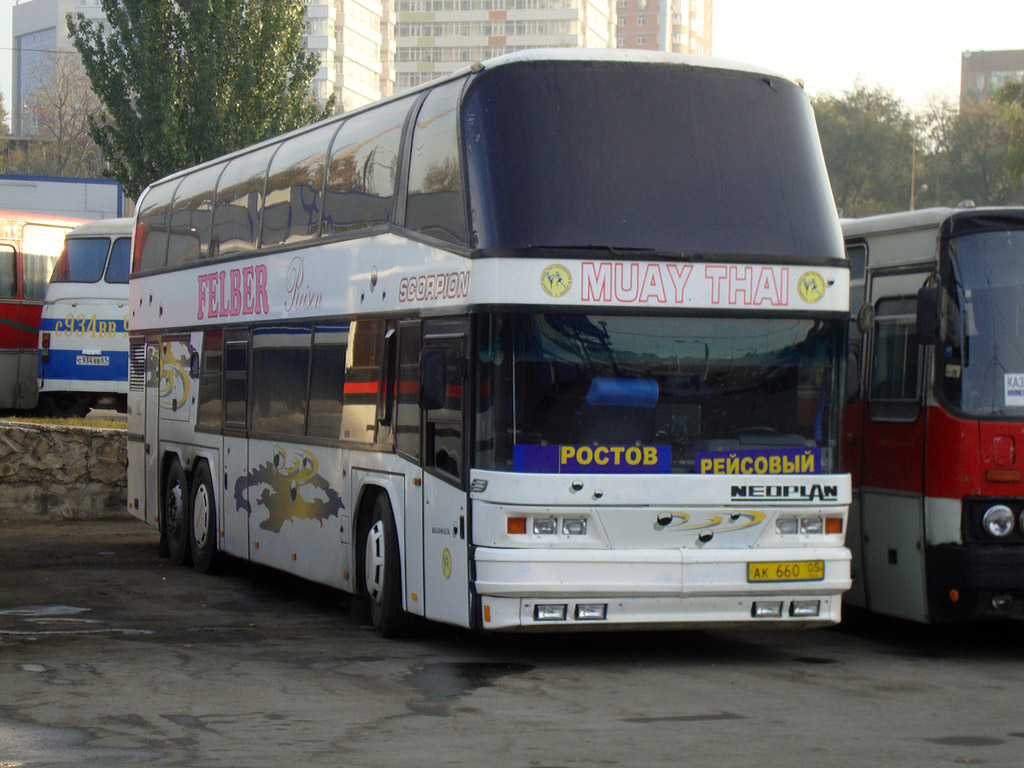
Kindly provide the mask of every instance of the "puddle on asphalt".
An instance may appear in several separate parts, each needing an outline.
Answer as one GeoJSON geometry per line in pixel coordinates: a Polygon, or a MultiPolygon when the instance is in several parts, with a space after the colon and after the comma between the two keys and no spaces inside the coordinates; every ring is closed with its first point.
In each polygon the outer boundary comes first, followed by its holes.
{"type": "Polygon", "coordinates": [[[97,765],[128,764],[150,762],[163,758],[165,754],[145,749],[135,749],[96,747],[88,745],[95,737],[86,730],[45,726],[11,719],[0,713],[0,744],[4,745],[3,760],[5,764],[18,765],[97,765]]]}
{"type": "Polygon", "coordinates": [[[148,635],[154,633],[150,630],[121,627],[102,627],[103,620],[80,616],[91,611],[90,608],[61,605],[33,605],[0,609],[0,619],[11,618],[30,628],[0,627],[0,636],[10,636],[31,637],[61,635],[92,634],[148,635]]]}
{"type": "Polygon", "coordinates": [[[421,693],[426,700],[434,702],[455,700],[468,693],[480,688],[489,686],[498,679],[509,675],[522,674],[534,670],[534,665],[516,663],[472,662],[431,663],[407,677],[408,682],[421,693]]]}

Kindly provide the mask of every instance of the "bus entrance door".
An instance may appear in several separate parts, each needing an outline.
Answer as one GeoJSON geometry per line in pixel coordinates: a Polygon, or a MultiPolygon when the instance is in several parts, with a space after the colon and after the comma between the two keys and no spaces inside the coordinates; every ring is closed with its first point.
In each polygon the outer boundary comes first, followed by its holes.
{"type": "Polygon", "coordinates": [[[423,494],[424,593],[426,618],[469,627],[470,613],[468,561],[467,496],[465,486],[468,475],[465,446],[465,410],[471,406],[466,390],[465,362],[467,323],[465,319],[428,320],[424,325],[423,351],[438,350],[443,351],[445,374],[445,394],[443,407],[424,411],[423,494]]]}

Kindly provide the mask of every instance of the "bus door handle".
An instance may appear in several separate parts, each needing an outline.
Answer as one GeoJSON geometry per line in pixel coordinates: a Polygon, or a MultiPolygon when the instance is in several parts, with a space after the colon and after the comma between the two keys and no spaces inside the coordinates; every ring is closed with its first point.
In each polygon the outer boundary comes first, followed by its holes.
{"type": "Polygon", "coordinates": [[[145,448],[145,452],[148,456],[151,452],[151,445],[148,443],[146,443],[145,448]]]}

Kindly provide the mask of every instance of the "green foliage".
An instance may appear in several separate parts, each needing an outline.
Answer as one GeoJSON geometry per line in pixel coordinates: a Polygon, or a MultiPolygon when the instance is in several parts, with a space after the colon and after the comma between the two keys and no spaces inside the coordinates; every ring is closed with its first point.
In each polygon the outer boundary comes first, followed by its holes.
{"type": "Polygon", "coordinates": [[[995,96],[995,102],[1007,134],[1006,168],[1009,181],[1019,189],[1024,188],[1024,81],[1010,81],[998,90],[995,96]]]}
{"type": "Polygon", "coordinates": [[[107,112],[91,122],[90,131],[108,164],[108,174],[120,181],[128,195],[135,198],[147,184],[171,173],[331,115],[334,100],[321,109],[311,97],[309,86],[319,65],[318,57],[308,52],[302,40],[305,28],[303,0],[102,0],[102,6],[112,30],[105,38],[99,26],[80,15],[68,18],[69,35],[107,112]]]}
{"type": "Polygon", "coordinates": [[[1004,107],[995,101],[980,102],[970,99],[958,106],[944,100],[932,104],[925,114],[929,126],[930,152],[921,176],[929,185],[928,204],[954,206],[963,201],[972,200],[978,205],[1003,205],[1020,203],[1020,179],[1014,179],[1011,169],[1010,135],[1004,107]]]}
{"type": "Polygon", "coordinates": [[[858,81],[853,89],[840,95],[826,94],[812,99],[821,142],[837,208],[844,216],[860,216],[906,209],[909,203],[917,133],[915,118],[893,93],[877,85],[871,89],[858,81]]]}

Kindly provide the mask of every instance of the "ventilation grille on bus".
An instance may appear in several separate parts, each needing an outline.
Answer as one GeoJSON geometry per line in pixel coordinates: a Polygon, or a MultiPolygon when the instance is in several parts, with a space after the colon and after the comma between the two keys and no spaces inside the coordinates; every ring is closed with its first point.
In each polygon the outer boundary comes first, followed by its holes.
{"type": "Polygon", "coordinates": [[[129,391],[140,391],[144,390],[145,384],[145,344],[131,345],[130,352],[129,377],[129,391]]]}

